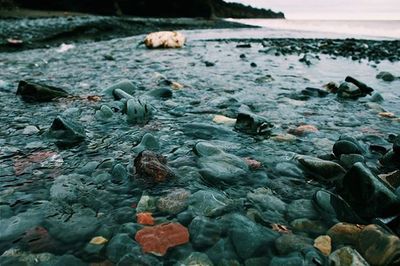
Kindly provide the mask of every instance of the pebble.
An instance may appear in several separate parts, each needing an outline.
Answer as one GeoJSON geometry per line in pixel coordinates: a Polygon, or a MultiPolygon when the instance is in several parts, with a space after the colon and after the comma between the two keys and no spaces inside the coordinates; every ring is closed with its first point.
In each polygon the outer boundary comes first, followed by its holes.
{"type": "Polygon", "coordinates": [[[39,132],[39,129],[35,126],[26,126],[23,130],[22,134],[27,135],[31,135],[35,134],[39,132]]]}
{"type": "Polygon", "coordinates": [[[331,239],[328,235],[321,235],[314,240],[314,247],[321,251],[325,256],[329,256],[332,250],[331,239]]]}
{"type": "Polygon", "coordinates": [[[98,245],[102,245],[108,242],[109,241],[105,238],[101,236],[97,236],[97,237],[92,238],[89,243],[91,244],[98,245]]]}
{"type": "Polygon", "coordinates": [[[236,122],[236,119],[231,118],[221,115],[215,115],[213,119],[213,122],[217,124],[223,124],[229,126],[234,126],[236,122]]]}

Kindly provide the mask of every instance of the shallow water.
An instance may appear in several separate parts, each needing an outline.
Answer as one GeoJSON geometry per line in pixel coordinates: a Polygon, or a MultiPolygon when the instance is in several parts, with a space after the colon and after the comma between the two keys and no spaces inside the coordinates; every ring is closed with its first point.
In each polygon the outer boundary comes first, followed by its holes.
{"type": "MultiPolygon", "coordinates": [[[[295,154],[317,156],[331,153],[333,143],[343,134],[350,134],[366,145],[376,141],[389,148],[391,144],[385,140],[389,133],[399,133],[399,120],[380,117],[377,112],[367,105],[370,97],[354,100],[339,100],[333,93],[324,98],[312,97],[307,100],[296,97],[306,87],[320,87],[331,81],[340,82],[349,74],[372,87],[386,99],[380,107],[400,117],[400,80],[388,83],[375,79],[376,74],[383,70],[399,75],[400,63],[383,61],[378,64],[366,61],[359,62],[339,57],[335,59],[322,55],[309,66],[299,62],[299,55],[277,56],[260,53],[261,44],[252,44],[252,48],[240,49],[234,41],[202,41],[204,35],[214,37],[219,31],[194,31],[189,34],[189,42],[185,48],[176,50],[151,50],[137,46],[143,36],[79,45],[61,54],[54,48],[1,54],[1,68],[0,111],[2,115],[0,137],[0,204],[12,207],[12,216],[27,214],[38,219],[2,238],[0,242],[0,253],[12,247],[19,247],[20,234],[32,226],[53,224],[50,218],[61,213],[46,206],[48,200],[53,208],[67,209],[99,226],[70,242],[58,254],[70,253],[89,262],[93,260],[82,254],[83,245],[93,237],[103,234],[109,239],[121,231],[120,226],[129,222],[135,223],[135,206],[144,192],[157,197],[179,186],[193,193],[200,189],[222,192],[230,199],[247,201],[247,193],[256,188],[269,187],[286,204],[298,199],[310,199],[315,190],[325,185],[307,180],[296,165],[295,154]],[[135,155],[132,149],[147,131],[160,140],[161,148],[159,152],[167,157],[169,164],[177,174],[178,179],[155,187],[145,187],[131,179],[116,184],[108,181],[87,185],[79,202],[70,206],[52,199],[49,192],[56,176],[75,173],[90,161],[103,162],[107,157],[130,169],[135,155]],[[173,91],[173,98],[165,100],[154,99],[150,102],[156,109],[154,118],[144,127],[128,125],[125,114],[117,113],[107,122],[96,120],[95,111],[103,104],[113,105],[112,100],[104,96],[100,102],[89,102],[84,96],[100,95],[103,89],[123,79],[133,80],[139,86],[134,96],[141,97],[145,92],[158,87],[156,73],[160,73],[169,79],[183,84],[184,88],[173,91]],[[200,140],[205,140],[241,158],[250,157],[262,163],[261,169],[248,172],[241,181],[227,185],[212,186],[199,177],[193,146],[200,140]],[[220,114],[235,118],[240,104],[248,105],[254,112],[267,118],[274,126],[273,135],[287,134],[287,129],[310,123],[318,128],[318,132],[297,137],[294,142],[278,142],[270,138],[261,139],[239,132],[228,126],[216,126],[212,121],[213,115],[220,114]],[[41,135],[55,117],[62,113],[73,117],[84,125],[87,136],[85,143],[71,149],[61,150],[41,135]],[[23,79],[30,79],[63,88],[82,98],[62,99],[50,103],[32,104],[25,103],[15,95],[17,82],[23,79]],[[51,151],[55,155],[38,163],[32,163],[29,154],[51,151]],[[22,135],[24,127],[36,125],[41,130],[36,135],[22,135]],[[211,126],[212,134],[195,123],[202,123],[211,126]],[[236,99],[235,104],[223,106],[228,98],[236,99]],[[103,55],[111,55],[115,60],[105,60],[103,55]],[[206,67],[205,61],[216,63],[211,67],[206,67]],[[258,67],[251,67],[253,61],[258,67]]],[[[174,249],[165,258],[155,257],[157,261],[172,264],[188,256],[194,250],[189,244],[174,249]]],[[[69,234],[77,224],[51,227],[55,236],[69,234]]],[[[176,216],[155,212],[156,221],[176,221],[176,216]]],[[[368,156],[368,165],[376,168],[378,155],[368,156]]],[[[289,225],[289,218],[271,217],[271,221],[289,225]]],[[[106,165],[96,171],[111,171],[106,165]]],[[[94,261],[107,259],[103,256],[94,261]]],[[[236,212],[246,211],[240,208],[236,212]]]]}

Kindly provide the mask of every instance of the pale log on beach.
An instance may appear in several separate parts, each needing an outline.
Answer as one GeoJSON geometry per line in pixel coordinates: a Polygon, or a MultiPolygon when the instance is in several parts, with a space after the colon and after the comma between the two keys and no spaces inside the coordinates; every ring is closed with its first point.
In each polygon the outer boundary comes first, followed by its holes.
{"type": "Polygon", "coordinates": [[[166,31],[159,31],[161,32],[156,32],[148,34],[145,39],[144,42],[147,48],[182,48],[186,40],[183,34],[179,33],[180,32],[166,31]]]}

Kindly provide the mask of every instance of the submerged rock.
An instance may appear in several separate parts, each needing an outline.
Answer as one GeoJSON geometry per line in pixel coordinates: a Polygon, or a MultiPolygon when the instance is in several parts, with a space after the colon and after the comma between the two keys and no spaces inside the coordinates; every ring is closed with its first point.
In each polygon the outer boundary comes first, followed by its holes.
{"type": "Polygon", "coordinates": [[[187,208],[188,204],[188,200],[190,196],[190,192],[184,189],[175,189],[166,195],[159,198],[157,202],[157,208],[162,212],[172,214],[177,214],[181,212],[187,208]]]}
{"type": "Polygon", "coordinates": [[[267,119],[261,116],[251,113],[250,111],[245,108],[240,108],[243,110],[240,110],[237,116],[236,122],[235,125],[235,129],[236,129],[245,133],[255,135],[270,135],[272,130],[273,126],[270,122],[267,121],[267,119]]]}
{"type": "Polygon", "coordinates": [[[18,85],[17,93],[16,94],[21,96],[24,101],[29,102],[46,102],[50,101],[55,98],[66,97],[70,95],[64,90],[56,87],[47,85],[21,80],[18,85]]]}
{"type": "Polygon", "coordinates": [[[73,146],[85,140],[86,135],[83,126],[72,120],[61,116],[57,116],[48,130],[46,134],[49,138],[55,141],[56,145],[63,147],[73,146]]]}
{"type": "Polygon", "coordinates": [[[351,142],[347,140],[340,140],[336,142],[333,147],[333,152],[337,158],[341,158],[339,157],[343,154],[362,154],[362,152],[358,147],[358,146],[351,142]]]}
{"type": "Polygon", "coordinates": [[[334,264],[336,266],[369,266],[368,262],[354,249],[350,247],[346,246],[339,249],[332,253],[329,257],[330,262],[334,264]]]}
{"type": "Polygon", "coordinates": [[[128,123],[135,124],[144,124],[148,122],[152,116],[152,107],[145,102],[138,99],[129,99],[126,104],[126,109],[127,119],[128,123]]]}
{"type": "Polygon", "coordinates": [[[182,48],[185,43],[186,39],[183,34],[179,33],[180,32],[166,31],[162,31],[158,32],[154,32],[149,34],[145,37],[144,44],[145,44],[147,48],[182,48]]]}
{"type": "Polygon", "coordinates": [[[151,253],[157,256],[161,256],[165,255],[168,249],[189,242],[189,233],[187,228],[178,223],[166,223],[150,227],[146,227],[140,230],[136,233],[135,240],[141,245],[143,252],[147,253],[151,253]]]}
{"type": "Polygon", "coordinates": [[[145,150],[139,153],[137,157],[134,159],[135,175],[139,178],[144,180],[150,183],[158,183],[166,181],[174,177],[174,173],[167,165],[167,161],[165,157],[154,152],[145,150]]]}
{"type": "Polygon", "coordinates": [[[157,151],[160,147],[158,139],[155,138],[152,134],[148,133],[146,133],[143,137],[141,141],[138,145],[133,148],[133,150],[135,153],[139,153],[145,150],[148,150],[157,151]]]}
{"type": "Polygon", "coordinates": [[[376,77],[378,79],[382,79],[384,81],[390,82],[395,80],[397,78],[394,75],[389,72],[383,71],[381,72],[379,72],[376,77]]]}
{"type": "Polygon", "coordinates": [[[113,93],[118,89],[123,91],[126,93],[131,95],[134,94],[134,93],[136,89],[135,85],[130,81],[128,80],[121,80],[121,81],[117,83],[110,86],[103,90],[103,93],[104,95],[113,96],[117,99],[119,99],[119,97],[113,93]]]}
{"type": "Polygon", "coordinates": [[[189,230],[190,234],[191,242],[195,248],[202,249],[213,245],[221,238],[222,228],[218,221],[202,216],[196,216],[192,221],[189,226],[189,230]]]}

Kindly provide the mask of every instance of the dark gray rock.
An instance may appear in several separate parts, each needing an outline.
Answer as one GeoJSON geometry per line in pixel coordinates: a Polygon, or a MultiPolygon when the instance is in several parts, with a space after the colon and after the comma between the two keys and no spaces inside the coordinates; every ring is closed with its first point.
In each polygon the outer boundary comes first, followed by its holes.
{"type": "Polygon", "coordinates": [[[340,163],[346,168],[351,168],[355,163],[359,162],[363,163],[365,162],[365,158],[362,155],[358,154],[344,154],[340,155],[340,163]]]}
{"type": "Polygon", "coordinates": [[[234,261],[239,259],[235,251],[235,249],[230,239],[228,238],[224,239],[222,238],[213,246],[206,251],[206,253],[210,259],[215,265],[219,265],[223,260],[234,261]]]}
{"type": "Polygon", "coordinates": [[[106,254],[108,259],[112,262],[116,263],[120,261],[126,254],[135,253],[140,249],[139,245],[132,239],[130,238],[128,234],[116,234],[110,241],[107,246],[106,254]]]}
{"type": "Polygon", "coordinates": [[[361,163],[355,163],[351,169],[347,173],[343,179],[342,187],[338,188],[339,193],[350,205],[357,214],[362,218],[385,217],[397,214],[400,207],[400,200],[391,188],[379,178],[374,175],[366,166],[361,163]]]}
{"type": "Polygon", "coordinates": [[[346,172],[344,168],[338,164],[332,161],[322,160],[318,158],[306,156],[302,156],[298,158],[298,160],[308,174],[318,179],[323,181],[330,182],[336,181],[342,179],[346,172]]]}
{"type": "Polygon", "coordinates": [[[390,82],[395,80],[397,78],[394,75],[389,72],[383,71],[379,73],[378,73],[376,77],[378,79],[382,79],[384,81],[390,82]]]}
{"type": "Polygon", "coordinates": [[[293,252],[301,252],[303,249],[312,248],[313,244],[313,240],[309,238],[303,236],[292,234],[283,234],[283,235],[276,239],[275,242],[275,246],[277,250],[280,255],[287,255],[293,252]]]}
{"type": "Polygon", "coordinates": [[[55,142],[56,145],[62,147],[69,147],[78,144],[84,140],[86,136],[83,126],[76,122],[71,119],[61,116],[57,116],[48,130],[46,136],[55,142]]]}
{"type": "Polygon", "coordinates": [[[148,92],[147,95],[157,98],[171,98],[173,95],[173,93],[171,89],[167,88],[156,88],[158,89],[154,89],[148,92]]]}
{"type": "Polygon", "coordinates": [[[17,92],[16,94],[21,96],[24,101],[29,102],[47,102],[52,100],[55,98],[63,97],[67,97],[69,94],[63,89],[47,85],[22,80],[19,82],[17,92]]]}
{"type": "Polygon", "coordinates": [[[300,200],[295,200],[290,203],[287,207],[287,216],[289,221],[290,221],[301,218],[314,219],[318,219],[320,216],[316,209],[315,208],[311,200],[305,199],[298,199],[300,200]]]}
{"type": "Polygon", "coordinates": [[[264,135],[269,136],[273,127],[273,124],[268,121],[267,118],[257,115],[251,112],[249,108],[245,106],[242,106],[239,110],[236,121],[235,128],[236,129],[247,134],[256,135],[264,135]]]}
{"type": "Polygon", "coordinates": [[[196,216],[192,221],[189,226],[189,230],[191,242],[193,246],[197,249],[202,249],[213,245],[220,239],[222,230],[220,224],[216,221],[206,217],[202,216],[196,216]]]}
{"type": "Polygon", "coordinates": [[[341,158],[339,157],[343,154],[362,154],[362,152],[358,147],[358,146],[351,142],[346,140],[340,140],[336,142],[333,147],[333,152],[337,158],[341,158]]]}

